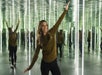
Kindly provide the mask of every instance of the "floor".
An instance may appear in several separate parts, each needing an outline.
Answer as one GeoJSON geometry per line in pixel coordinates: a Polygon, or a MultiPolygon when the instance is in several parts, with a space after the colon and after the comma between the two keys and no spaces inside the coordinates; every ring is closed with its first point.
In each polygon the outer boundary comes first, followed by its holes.
{"type": "MultiPolygon", "coordinates": [[[[78,63],[75,63],[74,55],[68,55],[67,51],[67,47],[64,52],[63,59],[62,57],[61,62],[59,57],[58,55],[58,59],[57,59],[59,67],[60,67],[61,75],[83,75],[81,74],[88,75],[102,75],[102,63],[101,56],[100,56],[93,54],[89,54],[85,53],[84,58],[84,65],[82,69],[82,57],[79,57],[79,65],[77,69],[76,64],[78,63]]],[[[31,70],[31,71],[24,73],[24,71],[28,66],[30,62],[31,59],[28,58],[30,57],[28,56],[32,57],[34,53],[34,49],[33,51],[32,49],[30,55],[29,54],[29,51],[25,51],[28,50],[23,47],[19,48],[18,47],[17,56],[17,68],[15,69],[11,69],[10,66],[8,55],[8,50],[5,49],[7,48],[3,48],[2,51],[2,53],[0,53],[0,75],[41,75],[40,68],[41,56],[42,56],[40,51],[39,57],[37,61],[31,70]]],[[[49,75],[51,75],[51,72],[49,72],[49,75]]]]}

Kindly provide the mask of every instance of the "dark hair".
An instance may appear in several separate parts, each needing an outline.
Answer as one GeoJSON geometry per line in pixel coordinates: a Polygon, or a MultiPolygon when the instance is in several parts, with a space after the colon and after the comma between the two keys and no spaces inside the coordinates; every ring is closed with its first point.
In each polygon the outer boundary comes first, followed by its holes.
{"type": "Polygon", "coordinates": [[[8,29],[9,31],[13,29],[11,28],[10,26],[8,29]]]}

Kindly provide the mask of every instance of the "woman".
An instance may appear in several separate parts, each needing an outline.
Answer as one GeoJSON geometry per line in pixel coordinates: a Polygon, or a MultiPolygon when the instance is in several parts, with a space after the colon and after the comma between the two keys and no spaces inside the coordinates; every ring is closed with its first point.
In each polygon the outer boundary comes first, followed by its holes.
{"type": "Polygon", "coordinates": [[[18,28],[19,24],[20,21],[18,19],[18,22],[16,26],[16,28],[13,32],[12,27],[9,27],[7,21],[6,22],[7,28],[8,26],[9,36],[9,41],[8,39],[9,45],[9,58],[11,58],[11,68],[15,68],[14,67],[16,68],[17,54],[16,56],[17,50],[17,33],[16,32],[18,28]]]}
{"type": "Polygon", "coordinates": [[[58,29],[59,25],[63,19],[68,9],[68,7],[69,3],[68,3],[65,8],[64,12],[63,12],[58,20],[54,26],[49,30],[48,29],[48,25],[46,21],[45,20],[41,20],[39,23],[38,30],[37,45],[37,47],[31,63],[29,67],[27,69],[26,68],[24,72],[26,72],[30,70],[32,68],[36,61],[37,60],[40,49],[42,49],[42,55],[43,55],[41,63],[41,75],[48,75],[50,70],[52,74],[53,75],[61,75],[60,72],[57,62],[56,58],[57,60],[57,55],[56,51],[57,53],[56,48],[56,33],[58,29]]]}

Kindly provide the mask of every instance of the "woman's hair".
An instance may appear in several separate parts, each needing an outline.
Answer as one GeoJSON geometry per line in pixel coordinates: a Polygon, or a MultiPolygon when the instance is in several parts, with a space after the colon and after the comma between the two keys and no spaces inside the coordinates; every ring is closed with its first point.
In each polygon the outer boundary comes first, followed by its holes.
{"type": "MultiPolygon", "coordinates": [[[[39,21],[38,32],[38,34],[42,35],[43,34],[42,29],[42,23],[44,22],[48,23],[44,20],[40,20],[42,21],[39,21]]],[[[48,24],[47,25],[48,27],[48,24]]]]}
{"type": "Polygon", "coordinates": [[[12,28],[10,27],[7,29],[10,31],[12,31],[12,28]]]}
{"type": "MultiPolygon", "coordinates": [[[[39,21],[39,23],[37,33],[37,44],[40,44],[41,38],[43,34],[42,27],[42,23],[44,22],[48,23],[46,22],[48,21],[43,20],[39,21]]],[[[47,25],[48,27],[48,24],[47,25]]]]}

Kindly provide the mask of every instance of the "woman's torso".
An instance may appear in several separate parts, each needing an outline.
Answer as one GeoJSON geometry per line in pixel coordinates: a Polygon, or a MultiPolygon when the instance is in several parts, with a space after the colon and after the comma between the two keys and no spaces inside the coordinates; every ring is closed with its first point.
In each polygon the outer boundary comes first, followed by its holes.
{"type": "Polygon", "coordinates": [[[12,32],[10,33],[9,34],[9,45],[13,46],[17,46],[17,36],[16,32],[12,32]]]}
{"type": "Polygon", "coordinates": [[[42,52],[43,56],[43,60],[46,62],[50,62],[54,61],[57,57],[56,50],[56,39],[54,34],[51,34],[49,33],[44,36],[42,36],[41,41],[42,52]]]}

